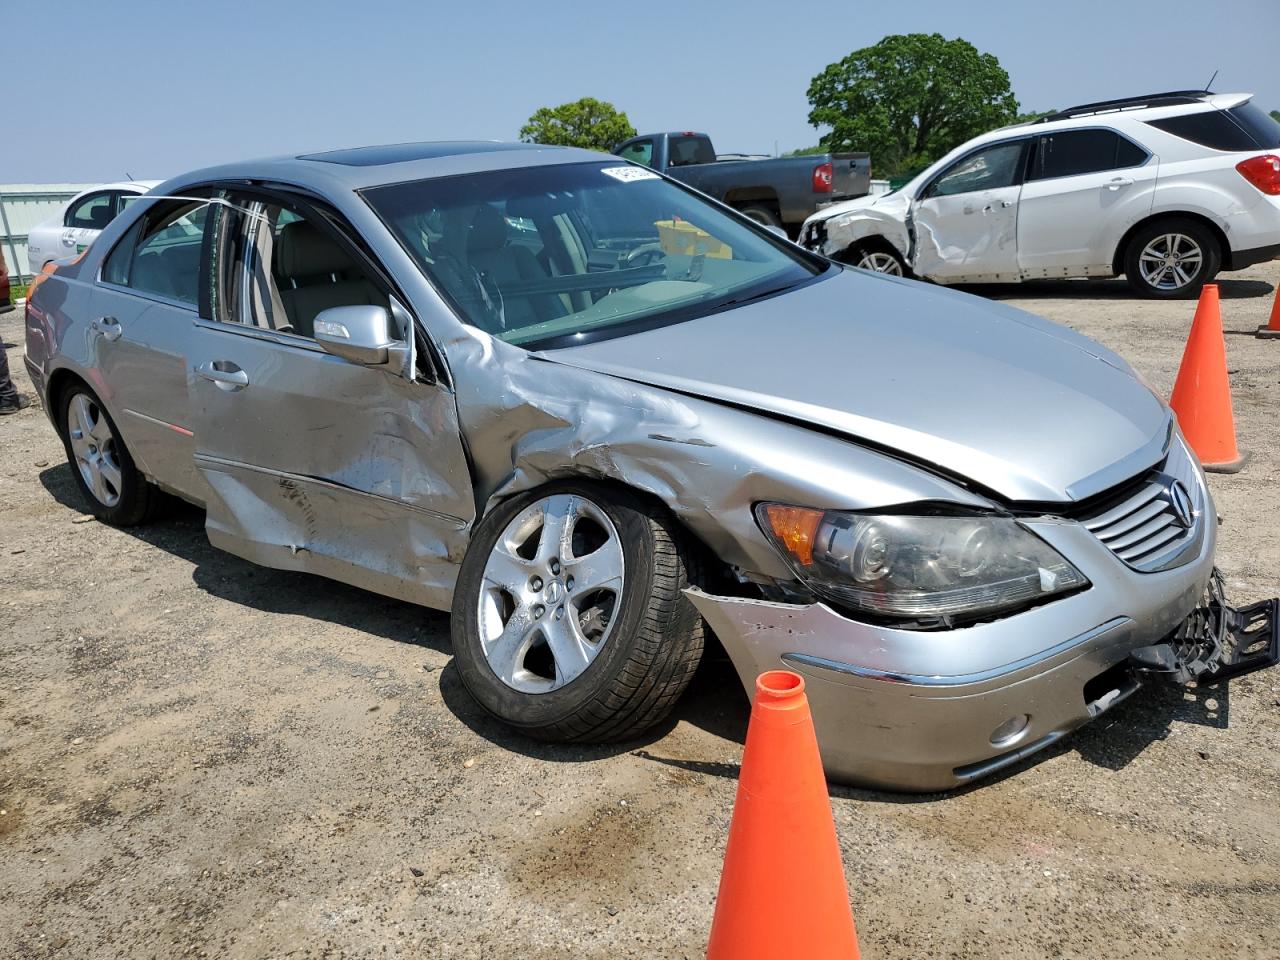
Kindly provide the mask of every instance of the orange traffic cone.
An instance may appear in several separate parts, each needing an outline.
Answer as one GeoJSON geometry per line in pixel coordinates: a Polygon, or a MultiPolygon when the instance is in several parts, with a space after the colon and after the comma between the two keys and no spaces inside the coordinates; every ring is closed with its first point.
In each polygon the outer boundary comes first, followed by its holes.
{"type": "Polygon", "coordinates": [[[1277,293],[1269,319],[1269,324],[1259,327],[1256,332],[1256,336],[1260,338],[1280,338],[1280,288],[1277,288],[1277,293]]]}
{"type": "Polygon", "coordinates": [[[802,677],[787,671],[769,671],[758,677],[707,956],[709,960],[858,959],[859,949],[822,765],[802,677]]]}
{"type": "Polygon", "coordinates": [[[1217,284],[1206,284],[1202,290],[1170,401],[1184,435],[1208,472],[1237,473],[1248,460],[1249,454],[1240,452],[1237,448],[1217,284]]]}

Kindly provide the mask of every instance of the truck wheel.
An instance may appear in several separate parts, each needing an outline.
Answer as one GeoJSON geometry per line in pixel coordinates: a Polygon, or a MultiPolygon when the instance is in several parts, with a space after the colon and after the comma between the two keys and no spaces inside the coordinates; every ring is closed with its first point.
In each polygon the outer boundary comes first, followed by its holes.
{"type": "Polygon", "coordinates": [[[695,560],[669,519],[630,493],[568,481],[523,494],[498,507],[479,523],[461,568],[454,595],[451,634],[459,674],[468,691],[492,715],[534,738],[562,741],[597,742],[631,739],[666,716],[693,676],[703,648],[703,621],[683,592],[695,560]]]}
{"type": "Polygon", "coordinates": [[[1160,299],[1176,299],[1197,297],[1203,285],[1211,280],[1220,269],[1222,252],[1215,236],[1206,226],[1192,219],[1172,217],[1155,221],[1139,229],[1131,238],[1125,253],[1124,264],[1126,278],[1133,289],[1143,297],[1160,299]]]}
{"type": "Polygon", "coordinates": [[[742,215],[765,227],[776,227],[781,228],[782,224],[780,219],[776,212],[766,205],[753,204],[737,208],[742,215]]]}

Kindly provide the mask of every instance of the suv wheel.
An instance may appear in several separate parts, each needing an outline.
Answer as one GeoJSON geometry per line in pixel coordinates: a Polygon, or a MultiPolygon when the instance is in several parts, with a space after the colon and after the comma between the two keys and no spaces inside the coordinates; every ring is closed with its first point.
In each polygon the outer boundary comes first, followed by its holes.
{"type": "Polygon", "coordinates": [[[905,275],[905,269],[901,260],[896,254],[880,249],[871,248],[862,250],[851,259],[854,266],[870,271],[901,277],[905,275]]]}
{"type": "Polygon", "coordinates": [[[480,522],[461,568],[454,598],[450,630],[459,673],[470,694],[491,714],[531,736],[549,740],[598,742],[630,739],[664,718],[692,678],[703,648],[702,620],[682,591],[689,583],[692,558],[670,521],[636,497],[579,483],[563,483],[512,498],[480,522]]]}
{"type": "Polygon", "coordinates": [[[153,512],[159,493],[137,469],[116,427],[97,396],[86,386],[78,383],[63,394],[59,423],[65,450],[77,484],[93,515],[101,521],[117,526],[130,526],[145,522],[153,512]]]}
{"type": "Polygon", "coordinates": [[[1202,287],[1216,275],[1221,265],[1221,252],[1217,239],[1207,227],[1192,219],[1171,218],[1154,222],[1139,229],[1130,240],[1125,256],[1125,274],[1132,288],[1144,297],[1166,299],[1189,298],[1198,295],[1202,287]]]}

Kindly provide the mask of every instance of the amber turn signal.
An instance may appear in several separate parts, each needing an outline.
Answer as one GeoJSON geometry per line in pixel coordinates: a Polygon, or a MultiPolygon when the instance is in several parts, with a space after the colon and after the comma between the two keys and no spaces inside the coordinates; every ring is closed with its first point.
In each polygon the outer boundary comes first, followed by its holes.
{"type": "Polygon", "coordinates": [[[807,566],[813,562],[813,547],[819,527],[824,515],[823,511],[780,504],[767,504],[764,508],[765,517],[776,540],[801,564],[807,566]]]}

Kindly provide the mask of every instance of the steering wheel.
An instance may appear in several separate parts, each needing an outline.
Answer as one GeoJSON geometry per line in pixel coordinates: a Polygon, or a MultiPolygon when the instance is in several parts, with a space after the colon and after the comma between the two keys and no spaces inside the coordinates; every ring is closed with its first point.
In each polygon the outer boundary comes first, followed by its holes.
{"type": "Polygon", "coordinates": [[[625,266],[630,267],[645,266],[665,258],[666,254],[659,242],[652,242],[639,245],[628,252],[625,257],[625,266]]]}

